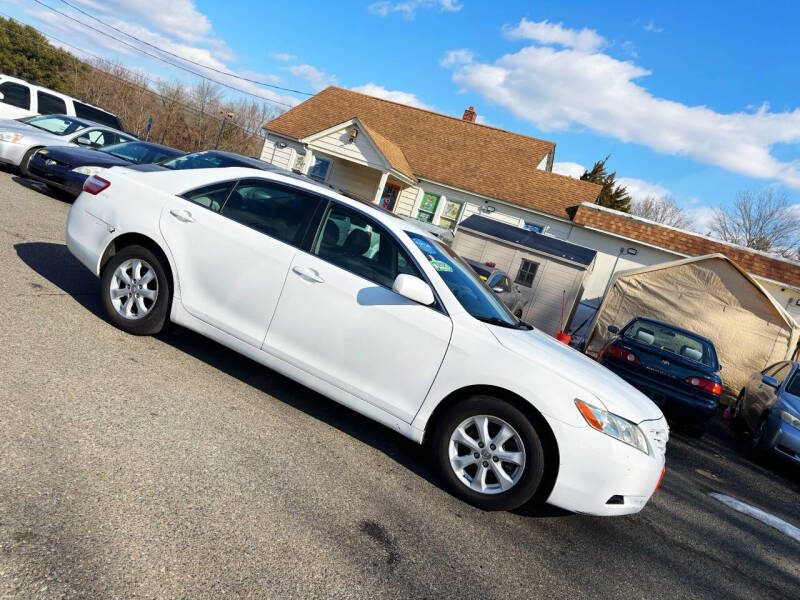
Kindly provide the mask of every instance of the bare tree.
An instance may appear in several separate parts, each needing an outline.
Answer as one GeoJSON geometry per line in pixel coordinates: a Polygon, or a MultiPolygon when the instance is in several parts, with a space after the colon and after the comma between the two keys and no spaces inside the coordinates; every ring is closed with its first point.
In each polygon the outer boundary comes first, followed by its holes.
{"type": "Polygon", "coordinates": [[[747,190],[739,192],[730,206],[716,208],[711,225],[711,234],[725,241],[738,244],[761,251],[774,253],[784,257],[796,257],[800,246],[800,213],[791,206],[787,194],[769,187],[756,192],[747,190]]]}
{"type": "Polygon", "coordinates": [[[655,197],[657,196],[649,196],[639,200],[634,200],[631,207],[631,214],[640,217],[662,224],[682,229],[691,229],[692,225],[691,221],[686,212],[678,206],[674,199],[669,196],[655,197]]]}

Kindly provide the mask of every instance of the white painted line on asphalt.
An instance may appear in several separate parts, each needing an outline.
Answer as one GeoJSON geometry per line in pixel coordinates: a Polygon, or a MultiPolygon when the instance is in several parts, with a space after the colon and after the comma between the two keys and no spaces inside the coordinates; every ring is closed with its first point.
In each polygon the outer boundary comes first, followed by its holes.
{"type": "Polygon", "coordinates": [[[764,511],[731,497],[720,493],[710,492],[709,495],[724,504],[740,512],[748,515],[778,530],[797,541],[800,542],[800,528],[764,511]]]}

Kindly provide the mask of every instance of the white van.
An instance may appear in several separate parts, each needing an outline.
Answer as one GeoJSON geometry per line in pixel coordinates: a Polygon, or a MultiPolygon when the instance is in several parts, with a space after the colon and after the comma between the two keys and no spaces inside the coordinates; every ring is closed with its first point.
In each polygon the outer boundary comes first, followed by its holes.
{"type": "Polygon", "coordinates": [[[0,74],[0,118],[6,118],[13,119],[42,114],[63,114],[93,121],[100,124],[106,125],[118,130],[122,130],[122,125],[117,117],[111,113],[49,89],[29,83],[23,80],[0,74]]]}

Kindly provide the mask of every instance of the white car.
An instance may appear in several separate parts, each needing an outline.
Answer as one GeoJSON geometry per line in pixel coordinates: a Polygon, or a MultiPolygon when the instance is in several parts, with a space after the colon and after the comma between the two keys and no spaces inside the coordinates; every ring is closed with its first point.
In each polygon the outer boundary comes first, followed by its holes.
{"type": "Polygon", "coordinates": [[[428,442],[443,481],[455,495],[483,509],[512,509],[535,496],[564,509],[597,515],[618,515],[639,512],[654,492],[663,477],[668,428],[661,411],[650,400],[604,368],[565,345],[520,323],[447,246],[407,221],[298,177],[243,168],[140,172],[123,166],[90,177],[68,215],[67,242],[70,251],[101,280],[101,299],[111,323],[132,334],[156,334],[170,320],[209,337],[421,443],[428,442]]]}
{"type": "Polygon", "coordinates": [[[93,121],[115,129],[121,130],[122,126],[119,120],[114,114],[71,97],[41,86],[35,85],[23,80],[0,74],[0,118],[14,119],[42,114],[63,114],[93,121]]]}

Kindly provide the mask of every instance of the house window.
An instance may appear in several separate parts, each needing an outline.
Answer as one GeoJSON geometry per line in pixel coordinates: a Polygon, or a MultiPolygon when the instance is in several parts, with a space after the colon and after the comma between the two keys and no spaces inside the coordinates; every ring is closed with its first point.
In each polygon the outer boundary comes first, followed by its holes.
{"type": "Polygon", "coordinates": [[[389,211],[393,211],[397,198],[400,192],[400,188],[398,185],[387,183],[383,191],[380,201],[380,206],[389,211]]]}
{"type": "Polygon", "coordinates": [[[536,276],[539,264],[525,259],[522,259],[520,267],[515,280],[515,283],[528,287],[532,287],[532,284],[536,276]]]}
{"type": "Polygon", "coordinates": [[[524,222],[523,227],[527,230],[532,231],[536,233],[542,233],[544,228],[540,225],[531,222],[525,221],[524,222]]]}
{"type": "Polygon", "coordinates": [[[330,160],[325,158],[315,157],[314,163],[310,168],[308,172],[308,176],[323,183],[327,177],[330,168],[331,162],[330,160]]]}
{"type": "Polygon", "coordinates": [[[439,225],[445,227],[452,229],[456,226],[463,207],[463,203],[447,200],[443,209],[440,220],[439,225]]]}
{"type": "Polygon", "coordinates": [[[432,223],[440,197],[436,195],[427,193],[424,195],[419,208],[417,219],[424,222],[432,223]]]}

